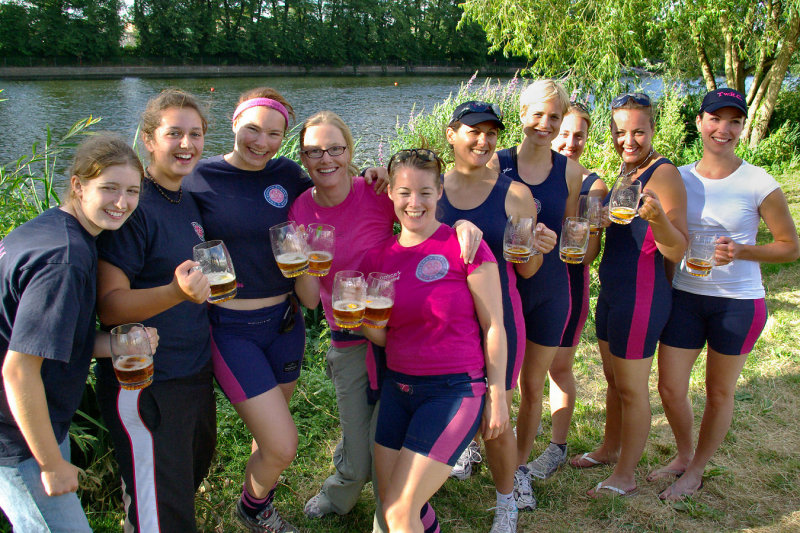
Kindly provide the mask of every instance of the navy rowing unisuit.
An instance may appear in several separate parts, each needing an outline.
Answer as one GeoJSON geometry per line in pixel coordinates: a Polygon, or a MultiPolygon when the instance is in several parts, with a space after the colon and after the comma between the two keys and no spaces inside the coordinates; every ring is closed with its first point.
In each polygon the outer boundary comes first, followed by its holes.
{"type": "MultiPolygon", "coordinates": [[[[519,278],[517,284],[522,300],[526,329],[526,337],[529,341],[545,346],[556,346],[560,344],[570,310],[569,285],[566,264],[560,260],[557,248],[544,256],[541,267],[530,279],[519,278]]],[[[552,166],[547,178],[540,184],[532,185],[525,183],[518,172],[517,147],[497,151],[498,161],[502,172],[527,186],[535,199],[537,208],[537,220],[560,235],[569,190],[566,181],[567,158],[561,154],[551,150],[552,166]]]]}
{"type": "MultiPolygon", "coordinates": [[[[596,332],[598,339],[608,342],[611,353],[615,356],[627,359],[640,359],[653,356],[657,342],[670,314],[671,302],[671,286],[666,277],[663,256],[658,249],[648,222],[637,216],[627,225],[612,223],[606,230],[605,246],[599,269],[601,287],[596,309],[596,332]]],[[[663,164],[672,164],[667,158],[660,158],[638,177],[644,189],[656,169],[663,164]]],[[[609,202],[610,192],[604,201],[609,202]]]]}

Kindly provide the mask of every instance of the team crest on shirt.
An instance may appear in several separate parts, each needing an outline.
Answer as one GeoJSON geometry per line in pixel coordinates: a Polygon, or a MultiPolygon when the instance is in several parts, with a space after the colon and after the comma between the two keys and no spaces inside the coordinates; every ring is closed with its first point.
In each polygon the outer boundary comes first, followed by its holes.
{"type": "Polygon", "coordinates": [[[438,280],[444,277],[447,273],[449,269],[449,264],[447,260],[444,256],[437,254],[433,254],[427,256],[420,261],[416,269],[416,277],[421,281],[426,282],[430,282],[438,280]]]}
{"type": "Polygon", "coordinates": [[[196,234],[197,234],[201,241],[205,241],[204,234],[204,230],[201,224],[200,224],[196,222],[191,222],[191,224],[196,234]]]}
{"type": "Polygon", "coordinates": [[[275,184],[266,188],[264,192],[264,196],[267,202],[273,206],[278,208],[282,208],[286,206],[288,202],[288,193],[281,185],[275,184]]]}
{"type": "Polygon", "coordinates": [[[537,215],[541,213],[542,205],[539,199],[535,197],[534,198],[534,199],[537,211],[537,215]]]}

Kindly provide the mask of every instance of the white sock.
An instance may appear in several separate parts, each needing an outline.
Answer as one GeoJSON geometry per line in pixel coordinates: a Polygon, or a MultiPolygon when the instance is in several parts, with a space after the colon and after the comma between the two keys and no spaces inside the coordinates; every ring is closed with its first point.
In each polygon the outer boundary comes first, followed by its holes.
{"type": "Polygon", "coordinates": [[[496,496],[497,506],[504,504],[507,506],[515,502],[513,495],[513,491],[508,494],[502,494],[498,491],[496,491],[496,496]]]}

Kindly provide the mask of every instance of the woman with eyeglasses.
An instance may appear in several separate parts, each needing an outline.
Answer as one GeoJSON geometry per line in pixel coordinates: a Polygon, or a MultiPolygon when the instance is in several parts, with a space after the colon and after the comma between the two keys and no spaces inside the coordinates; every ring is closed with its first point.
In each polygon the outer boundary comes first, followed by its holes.
{"type": "Polygon", "coordinates": [[[149,155],[138,208],[120,231],[101,234],[98,240],[98,315],[105,327],[134,322],[157,327],[161,338],[155,359],[152,385],[140,390],[121,390],[110,361],[99,361],[97,367],[97,394],[103,416],[112,438],[122,481],[126,531],[154,532],[195,531],[195,493],[209,470],[216,443],[216,417],[211,366],[211,343],[206,302],[210,294],[209,281],[192,259],[194,246],[204,241],[201,214],[193,198],[182,189],[183,181],[201,158],[207,125],[201,104],[192,95],[177,89],[169,89],[150,99],[141,117],[141,141],[149,155]]]}
{"type": "MultiPolygon", "coordinates": [[[[309,280],[318,282],[307,297],[311,306],[320,299],[331,331],[331,346],[326,355],[327,368],[336,390],[342,437],[334,456],[335,473],[326,479],[320,491],[306,503],[305,512],[312,519],[333,512],[341,515],[348,513],[358,501],[363,485],[370,479],[372,464],[371,424],[374,420],[374,405],[378,397],[382,353],[362,336],[350,330],[337,327],[332,314],[332,287],[335,273],[342,270],[357,270],[369,250],[393,238],[393,223],[397,220],[392,202],[385,194],[377,193],[358,172],[352,161],[354,146],[352,132],[338,115],[330,111],[322,111],[305,120],[299,135],[301,160],[315,186],[303,193],[291,207],[289,218],[307,227],[312,223],[323,223],[335,227],[335,249],[331,269],[326,276],[309,280]]],[[[477,253],[479,241],[472,238],[479,230],[470,224],[460,223],[457,230],[469,261],[477,253]]],[[[379,508],[374,531],[385,531],[385,525],[379,508]]]]}
{"type": "Polygon", "coordinates": [[[665,260],[678,263],[687,247],[686,192],[676,167],[653,149],[654,113],[649,97],[641,92],[616,97],[611,106],[611,134],[615,149],[622,159],[618,180],[639,180],[643,189],[641,205],[630,224],[613,223],[606,217],[606,240],[599,270],[601,287],[596,310],[596,330],[605,374],[608,384],[606,396],[606,422],[603,443],[594,450],[572,458],[571,465],[580,468],[616,463],[612,474],[586,493],[591,497],[633,495],[637,490],[635,469],[646,444],[651,419],[648,384],[651,365],[657,342],[669,315],[671,290],[664,267],[665,260]]]}
{"type": "Polygon", "coordinates": [[[785,198],[777,182],[761,168],[751,165],[737,156],[735,150],[748,116],[745,96],[729,87],[706,93],[696,119],[696,125],[703,143],[703,153],[700,161],[679,168],[687,193],[689,235],[717,236],[713,265],[706,276],[698,276],[688,269],[685,257],[673,277],[672,311],[661,337],[658,357],[659,391],[667,418],[676,440],[677,455],[671,462],[648,475],[648,481],[667,479],[674,482],[659,495],[662,500],[675,501],[694,495],[702,488],[704,468],[722,442],[731,424],[736,383],[747,358],[765,325],[767,314],[759,262],[774,263],[795,261],[800,253],[797,231],[785,198]],[[691,370],[707,342],[706,400],[696,448],[692,436],[693,414],[688,391],[691,370]],[[756,244],[756,235],[762,218],[773,237],[772,243],[756,244]]]}
{"type": "Polygon", "coordinates": [[[360,271],[398,272],[395,301],[386,329],[361,328],[371,341],[386,347],[387,374],[382,387],[374,450],[378,483],[389,531],[439,532],[433,511],[427,502],[446,480],[451,469],[480,426],[488,443],[508,429],[508,412],[504,391],[506,348],[499,272],[489,247],[482,241],[472,263],[463,261],[460,241],[454,229],[436,220],[437,200],[442,197],[441,160],[430,150],[415,149],[398,152],[389,162],[389,194],[402,229],[398,237],[369,252],[360,271]]]}
{"type": "MultiPolygon", "coordinates": [[[[567,264],[570,301],[570,310],[559,347],[548,370],[550,408],[552,416],[552,434],[551,443],[542,455],[528,467],[535,478],[545,478],[555,473],[554,469],[566,459],[557,443],[565,444],[577,395],[573,368],[574,358],[589,311],[590,266],[600,251],[601,231],[590,236],[589,244],[582,264],[567,264]]],[[[591,122],[589,110],[581,103],[571,102],[567,113],[563,118],[558,136],[551,143],[551,149],[578,163],[585,147],[591,122]]],[[[608,192],[607,186],[597,174],[582,167],[581,197],[593,197],[600,203],[608,192]]]]}
{"type": "MultiPolygon", "coordinates": [[[[509,411],[524,352],[524,329],[519,294],[516,287],[516,276],[531,277],[541,265],[541,255],[534,255],[525,263],[509,263],[503,257],[503,238],[507,218],[511,215],[530,217],[535,215],[536,209],[533,198],[527,188],[487,166],[494,153],[499,130],[504,128],[500,109],[493,104],[477,101],[468,101],[455,108],[446,131],[447,140],[453,149],[454,167],[444,175],[444,190],[439,202],[440,220],[446,224],[460,218],[471,221],[483,231],[483,237],[498,262],[502,292],[504,327],[506,332],[508,360],[504,384],[504,400],[509,411]]],[[[516,442],[512,429],[508,427],[497,438],[489,440],[484,439],[490,467],[497,491],[497,503],[493,532],[515,531],[517,507],[514,496],[515,474],[517,467],[515,454],[516,442]]],[[[555,234],[538,225],[537,245],[551,250],[555,242],[555,234]]]]}
{"type": "MultiPolygon", "coordinates": [[[[522,300],[525,325],[525,355],[520,378],[520,403],[517,421],[517,456],[518,472],[514,480],[521,497],[518,503],[521,509],[534,509],[536,502],[530,484],[532,478],[547,479],[566,461],[566,431],[568,424],[559,424],[560,435],[554,432],[550,444],[536,460],[527,463],[541,421],[542,399],[545,380],[559,346],[570,311],[569,284],[566,265],[555,252],[544,255],[541,268],[533,277],[517,281],[522,300]]],[[[550,144],[558,134],[562,119],[569,107],[569,97],[561,85],[551,80],[538,80],[527,87],[520,95],[520,117],[525,137],[519,146],[499,151],[491,165],[527,187],[535,198],[539,221],[559,235],[563,218],[576,215],[583,167],[552,149],[550,144]]],[[[553,414],[557,420],[563,413],[553,414]]]]}

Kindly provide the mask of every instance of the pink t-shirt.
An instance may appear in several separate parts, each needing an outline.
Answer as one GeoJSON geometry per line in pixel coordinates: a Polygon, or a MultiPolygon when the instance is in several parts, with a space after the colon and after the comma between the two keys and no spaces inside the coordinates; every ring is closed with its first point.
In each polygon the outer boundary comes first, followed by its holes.
{"type": "Polygon", "coordinates": [[[367,254],[361,270],[366,273],[376,271],[391,273],[400,272],[395,285],[396,298],[388,324],[386,345],[387,365],[393,371],[413,375],[436,375],[480,371],[485,367],[481,330],[476,314],[473,298],[467,283],[467,276],[484,262],[496,262],[487,244],[482,242],[472,264],[466,265],[460,255],[460,246],[455,230],[442,223],[432,236],[416,246],[403,247],[395,240],[367,254]]]}
{"type": "MultiPolygon", "coordinates": [[[[367,251],[386,242],[393,237],[393,223],[396,219],[392,202],[385,193],[376,196],[372,185],[368,185],[362,177],[355,177],[350,192],[345,200],[338,205],[331,207],[320,206],[313,198],[312,193],[313,189],[306,190],[292,205],[289,214],[289,219],[306,226],[311,223],[323,223],[331,225],[335,228],[335,248],[330,274],[320,278],[320,295],[325,315],[331,329],[335,331],[340,329],[334,323],[332,312],[332,287],[335,273],[342,270],[358,270],[367,251]]],[[[366,342],[362,339],[357,342],[366,342]]]]}

